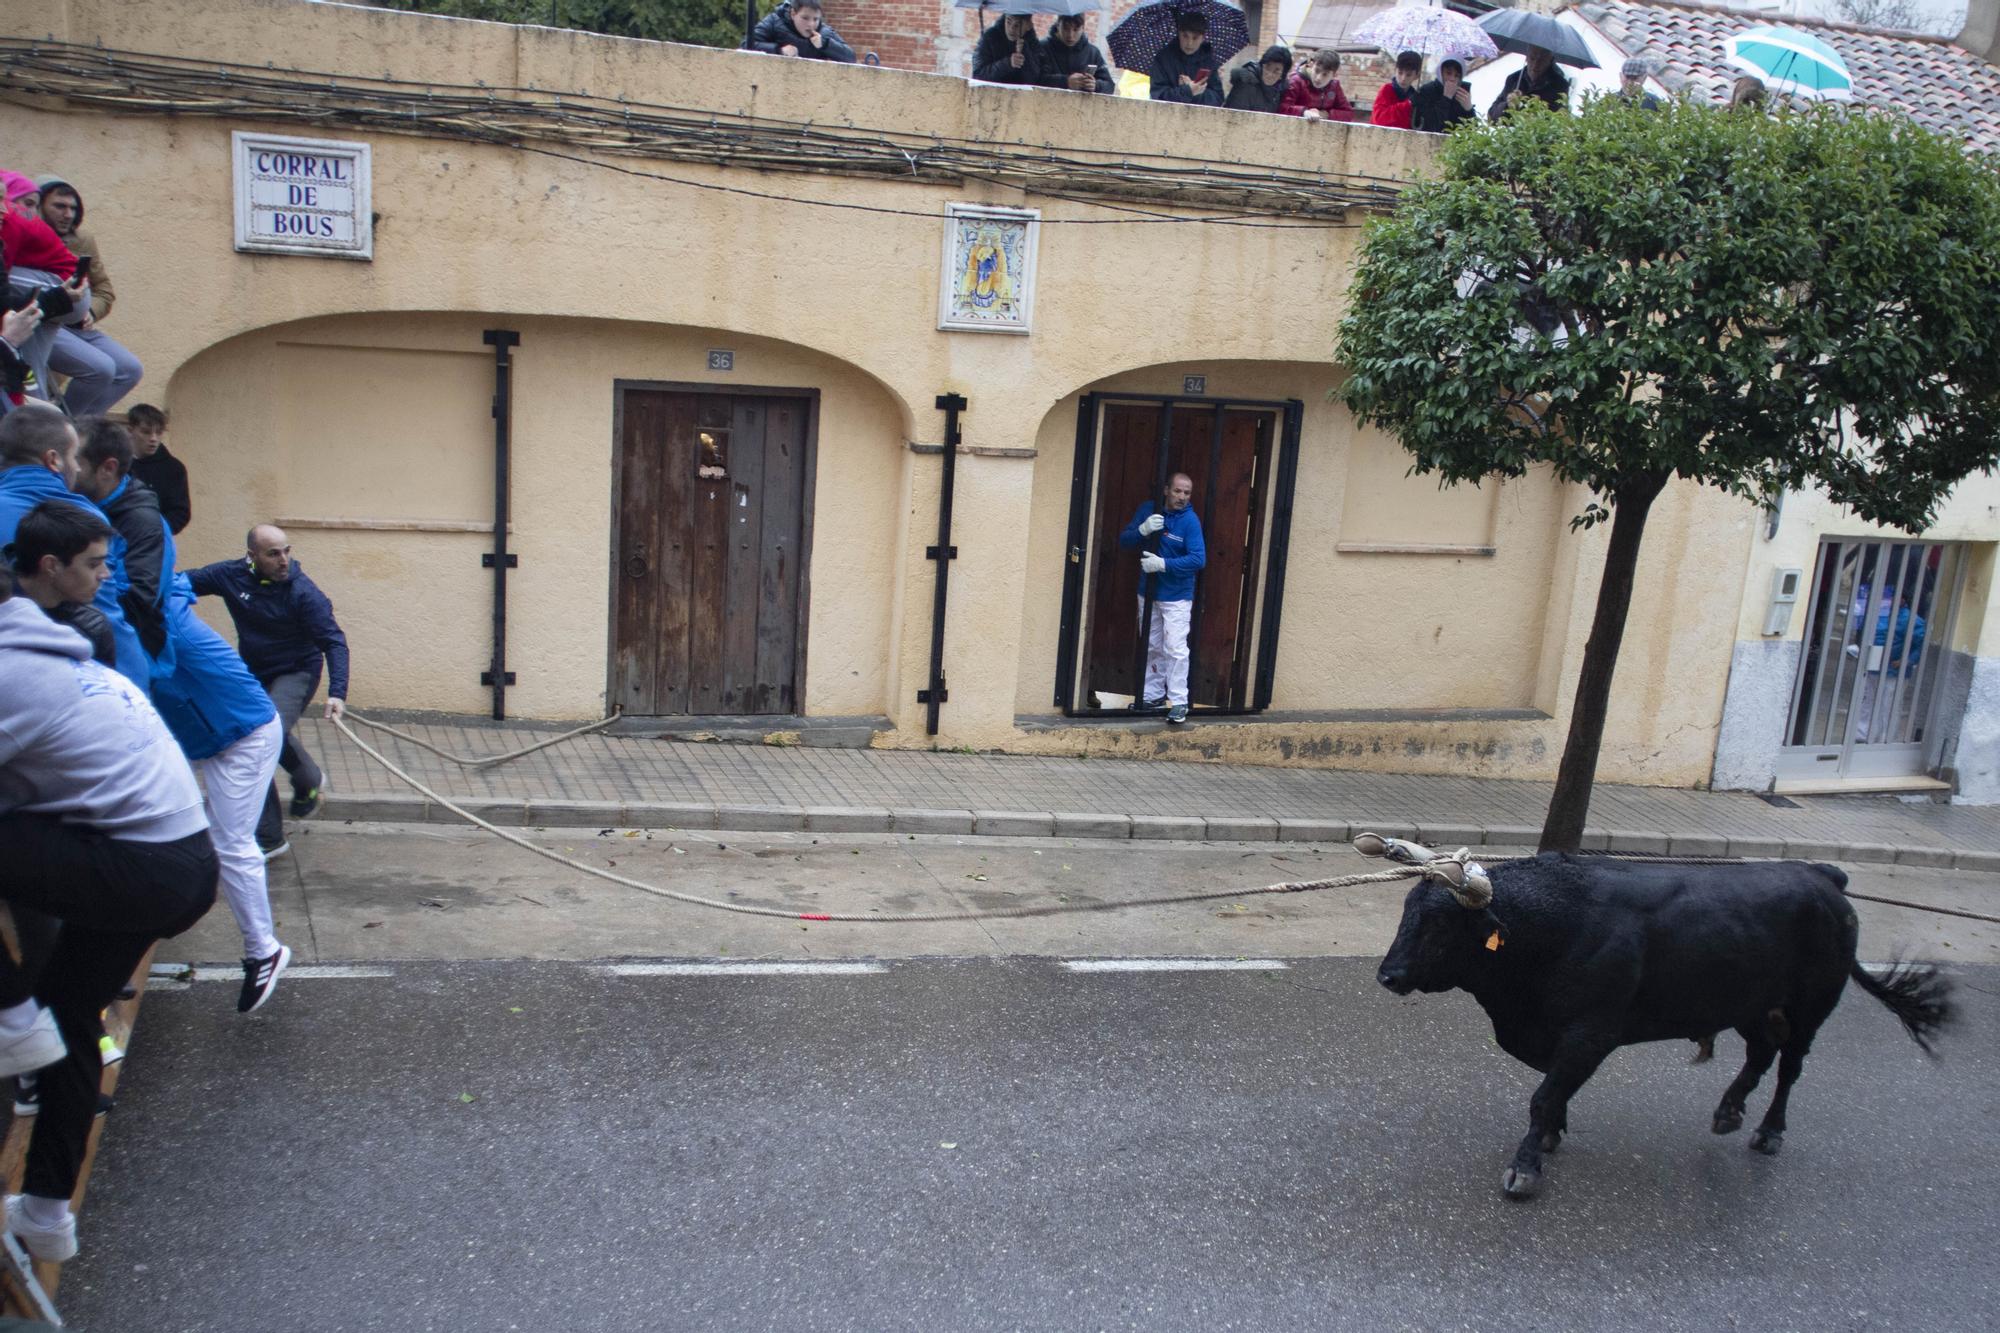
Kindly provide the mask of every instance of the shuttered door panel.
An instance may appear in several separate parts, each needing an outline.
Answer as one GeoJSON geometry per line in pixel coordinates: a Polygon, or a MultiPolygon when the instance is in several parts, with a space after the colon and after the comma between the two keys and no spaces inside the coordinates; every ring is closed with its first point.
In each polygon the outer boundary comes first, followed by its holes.
{"type": "Polygon", "coordinates": [[[660,476],[664,462],[660,436],[658,395],[633,392],[625,395],[621,428],[614,615],[616,637],[611,686],[614,701],[627,712],[649,715],[660,711],[654,688],[657,633],[652,620],[660,600],[653,585],[655,561],[660,558],[657,528],[660,476]]]}
{"type": "Polygon", "coordinates": [[[656,712],[667,715],[689,711],[691,647],[689,607],[694,596],[687,527],[687,513],[698,453],[695,397],[679,393],[657,395],[663,405],[662,432],[664,462],[659,481],[654,522],[660,555],[656,562],[655,582],[657,642],[655,686],[656,712]]]}
{"type": "Polygon", "coordinates": [[[727,398],[702,396],[697,403],[696,440],[700,458],[685,510],[686,548],[689,553],[689,687],[687,711],[698,715],[724,713],[725,594],[733,507],[732,477],[736,456],[731,405],[727,398]]]}
{"type": "Polygon", "coordinates": [[[799,708],[796,684],[801,665],[798,652],[808,404],[801,399],[768,399],[764,438],[764,511],[757,606],[756,655],[753,695],[744,710],[757,713],[795,713],[799,708]]]}
{"type": "Polygon", "coordinates": [[[765,512],[765,430],[767,408],[765,400],[739,398],[732,402],[732,451],[723,596],[724,613],[719,712],[733,714],[752,712],[756,681],[756,648],[763,524],[765,512]]]}
{"type": "Polygon", "coordinates": [[[1138,684],[1133,675],[1138,621],[1139,570],[1135,552],[1119,547],[1118,536],[1137,508],[1154,490],[1160,407],[1113,403],[1105,406],[1098,463],[1099,484],[1096,508],[1090,606],[1085,705],[1089,706],[1088,692],[1102,690],[1136,695],[1138,684]]]}

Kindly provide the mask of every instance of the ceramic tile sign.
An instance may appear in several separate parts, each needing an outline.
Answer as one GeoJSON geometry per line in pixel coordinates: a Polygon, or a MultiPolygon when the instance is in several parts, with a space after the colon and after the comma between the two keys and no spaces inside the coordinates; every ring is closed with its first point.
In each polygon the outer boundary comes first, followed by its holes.
{"type": "Polygon", "coordinates": [[[1027,334],[1031,330],[1039,215],[1035,210],[952,203],[946,217],[938,328],[945,330],[1027,334]]]}
{"type": "Polygon", "coordinates": [[[372,260],[371,189],[371,152],[369,144],[238,132],[232,134],[234,168],[235,250],[245,252],[324,256],[372,260]]]}

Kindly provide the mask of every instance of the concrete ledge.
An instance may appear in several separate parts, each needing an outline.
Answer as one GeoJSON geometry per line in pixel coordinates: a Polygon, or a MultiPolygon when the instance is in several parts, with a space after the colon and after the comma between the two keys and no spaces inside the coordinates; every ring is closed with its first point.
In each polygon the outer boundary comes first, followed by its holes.
{"type": "Polygon", "coordinates": [[[1920,867],[1949,868],[1953,866],[1956,854],[1953,850],[1948,848],[1902,847],[1895,852],[1895,864],[1920,867]]]}
{"type": "Polygon", "coordinates": [[[1129,815],[1098,814],[1073,812],[1055,812],[1053,834],[1058,837],[1129,839],[1132,835],[1132,821],[1129,815]]]}
{"type": "Polygon", "coordinates": [[[799,808],[762,805],[716,805],[715,810],[718,830],[741,831],[805,831],[805,811],[799,808]]]}
{"type": "Polygon", "coordinates": [[[428,803],[424,797],[412,796],[346,797],[333,792],[324,797],[321,809],[315,817],[319,820],[346,820],[376,822],[428,822],[428,803]]]}
{"type": "Polygon", "coordinates": [[[888,832],[892,826],[892,818],[888,808],[850,807],[807,807],[804,812],[807,831],[824,832],[888,832]]]}
{"type": "Polygon", "coordinates": [[[1353,835],[1353,830],[1346,821],[1280,817],[1277,821],[1277,840],[1288,842],[1317,842],[1346,843],[1353,835]]]}
{"type": "Polygon", "coordinates": [[[625,806],[624,822],[630,827],[714,830],[718,828],[717,807],[708,804],[680,803],[630,803],[625,806]]]}
{"type": "Polygon", "coordinates": [[[1493,825],[1486,827],[1484,841],[1488,846],[1522,846],[1534,849],[1540,842],[1541,827],[1521,825],[1493,825]]]}
{"type": "Polygon", "coordinates": [[[1430,846],[1450,852],[1460,847],[1475,847],[1485,844],[1487,836],[1485,827],[1460,824],[1426,824],[1418,825],[1418,840],[1430,846]]]}
{"type": "Polygon", "coordinates": [[[1722,857],[1728,855],[1728,840],[1724,837],[1708,835],[1673,834],[1669,840],[1669,854],[1675,856],[1709,856],[1722,857]]]}
{"type": "Polygon", "coordinates": [[[1356,836],[1364,832],[1371,832],[1386,838],[1397,838],[1414,841],[1417,837],[1417,827],[1413,824],[1391,820],[1378,819],[1374,820],[1353,819],[1349,821],[1352,836],[1356,836]]]}
{"type": "Polygon", "coordinates": [[[1785,842],[1781,839],[1757,837],[1730,837],[1728,841],[1728,855],[1733,857],[1754,858],[1781,858],[1786,855],[1785,842]]]}
{"type": "Polygon", "coordinates": [[[1956,869],[1991,873],[2000,873],[2000,853],[1961,851],[1956,854],[1954,865],[1956,869]]]}
{"type": "Polygon", "coordinates": [[[1590,851],[1610,850],[1610,835],[1606,830],[1586,828],[1579,838],[1579,850],[1590,851]]]}
{"type": "MultiPolygon", "coordinates": [[[[519,827],[530,825],[528,801],[516,798],[453,798],[454,804],[496,826],[519,827]]],[[[466,822],[459,815],[441,805],[427,803],[427,822],[447,824],[462,824],[466,822]]]]}
{"type": "Polygon", "coordinates": [[[974,810],[973,814],[973,832],[982,836],[1052,836],[1054,829],[1054,814],[1044,812],[993,811],[974,810]]]}
{"type": "Polygon", "coordinates": [[[628,826],[625,816],[625,807],[619,802],[568,800],[527,802],[527,824],[549,827],[584,827],[599,828],[628,826]]]}
{"type": "Polygon", "coordinates": [[[891,809],[891,827],[895,832],[914,834],[969,835],[974,832],[974,816],[970,810],[914,809],[891,809]]]}
{"type": "Polygon", "coordinates": [[[1608,836],[1607,851],[1663,856],[1668,854],[1670,843],[1668,836],[1663,833],[1647,833],[1627,831],[1613,831],[1608,836]]]}
{"type": "Polygon", "coordinates": [[[1275,841],[1278,834],[1278,820],[1266,817],[1208,817],[1203,822],[1205,827],[1204,838],[1215,841],[1275,841]]]}
{"type": "Polygon", "coordinates": [[[1131,816],[1131,836],[1135,839],[1176,840],[1203,840],[1206,835],[1206,820],[1196,816],[1131,816]]]}
{"type": "Polygon", "coordinates": [[[1892,845],[1871,843],[1847,844],[1840,859],[1848,862],[1861,863],[1892,863],[1896,860],[1898,849],[1892,845]]]}
{"type": "Polygon", "coordinates": [[[1787,859],[1827,862],[1839,860],[1843,849],[1843,844],[1820,841],[1787,839],[1784,855],[1787,859]]]}

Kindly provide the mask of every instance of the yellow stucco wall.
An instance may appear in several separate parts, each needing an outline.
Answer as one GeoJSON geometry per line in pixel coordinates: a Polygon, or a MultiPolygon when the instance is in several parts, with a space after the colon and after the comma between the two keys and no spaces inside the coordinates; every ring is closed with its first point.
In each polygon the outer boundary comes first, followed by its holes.
{"type": "MultiPolygon", "coordinates": [[[[1306,409],[1275,707],[1291,715],[1425,709],[1514,710],[1484,721],[1325,717],[1201,727],[1165,742],[1172,753],[1544,777],[1552,773],[1603,542],[1565,527],[1584,499],[1538,476],[1467,496],[1403,478],[1395,450],[1326,400],[1338,373],[1328,362],[1359,233],[1355,227],[1213,226],[1161,204],[1140,215],[988,185],[769,174],[631,157],[606,165],[481,144],[298,123],[124,115],[53,106],[9,108],[4,164],[75,179],[121,295],[107,330],[141,353],[149,376],[134,398],[168,405],[197,496],[185,562],[234,553],[250,521],[290,517],[301,558],[334,596],[355,646],[358,705],[481,710],[490,592],[480,531],[383,531],[382,522],[474,525],[490,518],[490,358],[481,329],[520,330],[516,388],[510,712],[549,719],[599,716],[606,683],[614,379],[816,388],[821,396],[806,711],[889,716],[883,744],[930,745],[915,694],[927,675],[939,457],[907,446],[941,439],[937,394],[967,396],[945,658],[950,688],[939,745],[1153,753],[1163,742],[1119,727],[1023,727],[1019,716],[1048,713],[1076,399],[1091,386],[1170,392],[1183,372],[1209,374],[1211,393],[1303,400],[1306,409]],[[373,262],[236,254],[231,225],[231,130],[365,140],[373,147],[373,262]],[[1041,208],[1035,330],[1024,337],[939,332],[935,326],[943,211],[953,201],[1041,208]],[[1422,542],[1479,531],[1491,557],[1361,554],[1333,548],[1407,527],[1422,542]],[[710,375],[703,353],[721,345],[738,354],[733,375],[710,375]]],[[[59,5],[0,0],[0,31],[148,53],[416,81],[536,89],[1016,145],[1063,145],[1404,179],[1424,170],[1434,145],[1416,134],[1047,92],[288,0],[71,0],[59,5]]],[[[1715,594],[1741,571],[1750,511],[1718,497],[1675,490],[1661,502],[1648,543],[1601,775],[1680,784],[1706,778],[1737,602],[1715,594]]]]}

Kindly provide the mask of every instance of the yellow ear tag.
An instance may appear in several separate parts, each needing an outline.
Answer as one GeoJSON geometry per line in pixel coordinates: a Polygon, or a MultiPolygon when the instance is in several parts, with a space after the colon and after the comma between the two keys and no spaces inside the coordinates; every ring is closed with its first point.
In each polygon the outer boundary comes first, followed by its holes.
{"type": "Polygon", "coordinates": [[[1500,932],[1496,929],[1489,936],[1485,942],[1486,949],[1490,951],[1498,951],[1502,944],[1502,938],[1500,932]]]}

